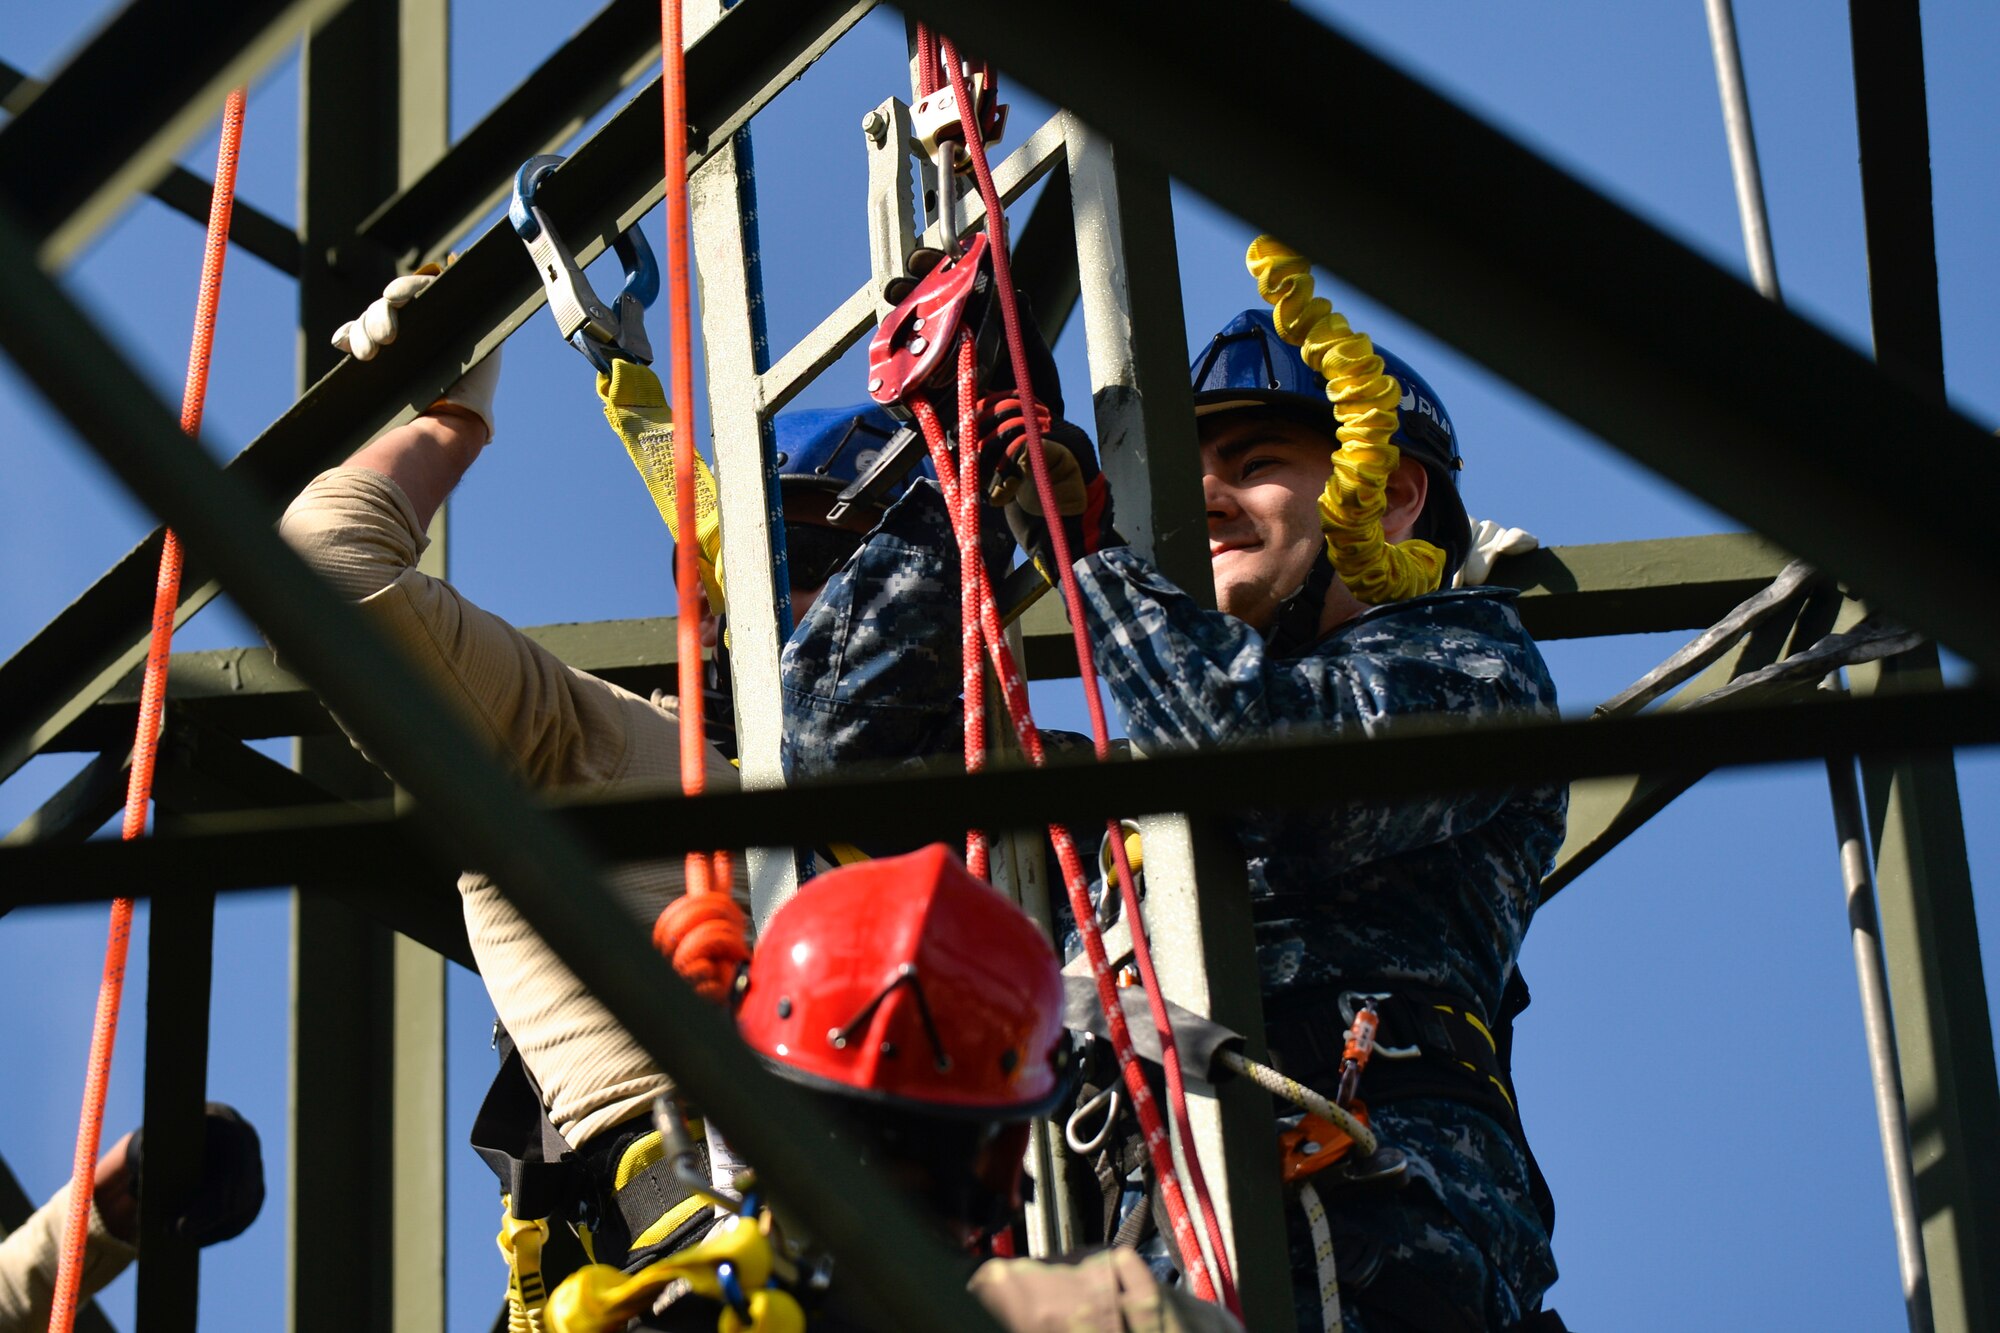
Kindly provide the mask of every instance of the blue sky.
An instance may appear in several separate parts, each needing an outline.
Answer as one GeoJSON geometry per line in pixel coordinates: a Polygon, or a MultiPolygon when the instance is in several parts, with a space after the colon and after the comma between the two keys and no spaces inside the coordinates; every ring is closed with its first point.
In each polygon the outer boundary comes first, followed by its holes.
{"type": "MultiPolygon", "coordinates": [[[[1562,896],[1536,921],[1523,960],[1537,997],[1516,1045],[1527,1121],[1559,1201],[1557,1304],[1575,1327],[1892,1327],[1902,1314],[1822,770],[1802,765],[1711,777],[1562,896]],[[1692,1028],[1714,1032],[1699,1063],[1689,1060],[1692,1028]]],[[[1389,7],[1328,0],[1306,5],[1738,273],[1742,249],[1701,4],[1484,6],[1416,0],[1389,7]]],[[[508,346],[496,445],[454,503],[453,569],[468,594],[521,624],[659,614],[673,606],[658,518],[597,414],[586,367],[539,314],[508,346]]],[[[1782,282],[1794,308],[1865,350],[1867,291],[1845,7],[1794,0],[1740,0],[1738,16],[1782,282]]],[[[1421,368],[1449,405],[1466,450],[1468,507],[1566,545],[1738,528],[1379,306],[1322,284],[1356,323],[1421,368]]],[[[860,115],[904,86],[899,20],[874,15],[758,120],[756,145],[772,343],[786,347],[867,276],[860,115]]],[[[2000,125],[1991,90],[2000,14],[1959,0],[1926,7],[1926,55],[1945,348],[1951,398],[1978,421],[2000,422],[2000,269],[1989,240],[2000,197],[2000,125]]],[[[275,1171],[265,1217],[204,1261],[204,1322],[266,1328],[281,1319],[288,896],[233,895],[219,907],[210,1094],[239,1104],[262,1129],[275,1171]]],[[[103,935],[102,909],[17,912],[0,923],[0,1065],[0,1151],[33,1193],[47,1194],[66,1174],[103,935]]],[[[0,653],[21,644],[151,525],[6,362],[0,362],[0,431],[11,475],[0,502],[0,653]]],[[[171,403],[178,400],[200,253],[200,227],[141,199],[72,266],[65,281],[171,403]]],[[[227,269],[205,440],[218,457],[235,453],[293,400],[292,285],[238,253],[227,269]]],[[[490,1067],[487,1007],[475,977],[453,972],[450,1322],[454,1329],[485,1329],[502,1292],[489,1176],[460,1141],[490,1067]]],[[[453,130],[461,133],[595,9],[592,0],[491,0],[456,7],[453,130]]],[[[1189,341],[1255,300],[1240,260],[1249,229],[1197,195],[1176,192],[1189,341]]],[[[239,193],[281,219],[296,215],[297,61],[288,57],[253,85],[239,193]]],[[[1670,652],[1681,635],[1548,645],[1567,709],[1585,711],[1670,652]]],[[[1959,768],[1989,973],[2000,965],[1991,913],[2000,849],[1993,819],[2000,764],[1991,753],[1960,753],[1959,768]]],[[[7,23],[0,58],[47,77],[110,6],[29,6],[7,23]]],[[[137,1121],[144,1031],[142,930],[111,1090],[110,1125],[137,1121]]],[[[0,785],[0,828],[10,827],[75,770],[78,756],[52,756],[0,785]]],[[[1443,209],[1481,206],[1394,152],[1394,126],[1380,127],[1397,182],[1443,209]]],[[[177,642],[192,649],[255,642],[255,629],[222,605],[194,620],[177,642]]],[[[815,406],[860,398],[859,365],[849,357],[801,400],[815,406]]],[[[1080,320],[1058,350],[1073,401],[1084,382],[1080,320]]],[[[1016,143],[1050,108],[1011,85],[1016,143]]],[[[1039,692],[1048,721],[1076,720],[1074,686],[1039,692]]],[[[181,159],[203,175],[213,170],[213,129],[181,159]]],[[[115,1320],[130,1327],[131,1278],[105,1297],[115,1320]]],[[[1757,366],[1719,368],[1753,383],[1757,366]]]]}

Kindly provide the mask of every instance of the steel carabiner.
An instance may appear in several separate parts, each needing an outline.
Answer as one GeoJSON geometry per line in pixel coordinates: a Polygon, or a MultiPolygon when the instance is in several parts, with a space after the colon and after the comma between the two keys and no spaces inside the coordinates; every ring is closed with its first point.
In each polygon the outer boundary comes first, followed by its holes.
{"type": "Polygon", "coordinates": [[[517,172],[508,216],[511,224],[528,249],[563,337],[580,351],[601,372],[608,373],[615,358],[650,365],[654,355],[644,327],[644,311],[658,296],[661,276],[652,250],[638,226],[621,233],[612,244],[624,266],[625,279],[613,306],[599,299],[570,250],[535,200],[541,184],[566,160],[558,155],[542,155],[529,159],[517,172]]]}

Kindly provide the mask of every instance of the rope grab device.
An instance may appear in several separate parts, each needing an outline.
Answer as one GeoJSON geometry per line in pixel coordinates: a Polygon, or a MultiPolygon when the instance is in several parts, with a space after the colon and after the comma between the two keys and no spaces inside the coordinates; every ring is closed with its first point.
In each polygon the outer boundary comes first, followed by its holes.
{"type": "MultiPolygon", "coordinates": [[[[921,431],[960,548],[966,767],[977,770],[984,762],[984,667],[990,662],[1021,750],[1036,767],[1046,762],[1043,744],[1029,705],[1024,679],[1005,637],[993,588],[979,550],[979,514],[982,498],[977,427],[982,375],[997,364],[1010,372],[1024,445],[1017,453],[1046,516],[1061,514],[1043,446],[1043,419],[1010,269],[1004,209],[985,152],[986,139],[1003,122],[990,69],[969,70],[952,41],[921,25],[916,36],[920,117],[913,109],[912,125],[936,160],[938,219],[946,250],[919,253],[913,269],[928,265],[870,339],[869,395],[921,431]],[[956,230],[956,176],[969,168],[985,209],[986,232],[961,241],[956,230]],[[940,400],[953,420],[956,439],[947,430],[940,400]]],[[[1121,831],[1115,820],[1108,825],[1116,875],[1151,1019],[1161,1034],[1168,1101],[1186,1150],[1188,1189],[1183,1190],[1164,1123],[1133,1046],[1074,838],[1062,824],[1047,829],[1092,972],[1127,1093],[1140,1123],[1175,1240],[1195,1294],[1240,1312],[1225,1244],[1196,1152],[1172,1025],[1145,938],[1137,890],[1121,831]],[[1199,1212],[1204,1236],[1197,1236],[1189,1195],[1199,1212]]],[[[1049,560],[1068,609],[1097,757],[1109,758],[1109,737],[1068,536],[1061,521],[1049,523],[1049,560]]],[[[986,837],[976,829],[968,835],[967,866],[983,876],[987,867],[986,837]]]]}

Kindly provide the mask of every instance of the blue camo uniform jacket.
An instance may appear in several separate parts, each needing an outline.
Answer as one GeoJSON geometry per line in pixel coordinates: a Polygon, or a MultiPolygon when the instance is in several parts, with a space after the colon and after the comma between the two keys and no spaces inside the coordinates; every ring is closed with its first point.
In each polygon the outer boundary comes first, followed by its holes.
{"type": "MultiPolygon", "coordinates": [[[[1235,618],[1203,609],[1132,550],[1116,547],[1076,562],[1099,669],[1133,741],[1143,750],[1264,742],[1289,736],[1377,734],[1402,716],[1469,718],[1555,713],[1555,687],[1506,590],[1451,591],[1369,609],[1294,658],[1274,659],[1259,633],[1235,618]]],[[[1452,990],[1494,1017],[1564,829],[1566,788],[1550,787],[1243,814],[1232,823],[1246,859],[1267,1009],[1337,994],[1344,983],[1407,980],[1452,990]]],[[[905,496],[817,600],[783,653],[787,771],[826,775],[846,764],[917,762],[961,748],[957,551],[936,488],[925,482],[905,496]]],[[[1450,1100],[1410,1099],[1378,1108],[1376,1128],[1409,1158],[1412,1185],[1399,1191],[1330,1195],[1346,1287],[1393,1266],[1449,1304],[1473,1328],[1503,1329],[1535,1311],[1556,1275],[1547,1235],[1529,1196],[1526,1165],[1507,1131],[1480,1111],[1450,1100]]],[[[1304,1329],[1320,1322],[1311,1247],[1294,1209],[1293,1267],[1304,1329]]],[[[1366,1291],[1353,1291],[1347,1326],[1366,1331],[1366,1291]]]]}

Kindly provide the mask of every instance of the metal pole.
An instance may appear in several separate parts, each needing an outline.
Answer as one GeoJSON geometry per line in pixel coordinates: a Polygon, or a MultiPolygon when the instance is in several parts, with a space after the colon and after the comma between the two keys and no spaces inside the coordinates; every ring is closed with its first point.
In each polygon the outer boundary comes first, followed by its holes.
{"type": "Polygon", "coordinates": [[[1773,247],[1731,0],[1705,0],[1714,58],[1747,257],[1753,283],[1762,294],[1776,302],[1781,300],[1773,247]]]}
{"type": "Polygon", "coordinates": [[[1844,755],[1827,760],[1832,812],[1840,854],[1874,1097],[1907,1314],[1912,1333],[1929,1333],[1934,1327],[1908,1146],[1907,1123],[1888,997],[1888,984],[1854,759],[1844,755]]]}
{"type": "MultiPolygon", "coordinates": [[[[1169,184],[1165,171],[1127,153],[1075,116],[1063,117],[1095,421],[1107,475],[1116,494],[1127,499],[1132,545],[1200,604],[1212,605],[1213,593],[1201,499],[1169,184]]],[[[1145,916],[1167,998],[1244,1033],[1252,1054],[1263,1057],[1263,1014],[1250,899],[1241,852],[1221,821],[1165,813],[1141,818],[1146,870],[1145,916]]],[[[1294,1322],[1280,1182],[1274,1169],[1275,1113],[1268,1095],[1244,1079],[1212,1086],[1190,1079],[1189,1118],[1195,1143],[1175,1142],[1182,1153],[1198,1153],[1233,1261],[1247,1325],[1261,1331],[1290,1329],[1294,1322]]]]}
{"type": "MultiPolygon", "coordinates": [[[[1862,773],[1892,1005],[1933,1321],[1945,1333],[1994,1328],[2000,1317],[2000,1091],[1957,777],[1950,749],[1863,759],[1862,773]]],[[[1874,352],[1880,369],[1931,404],[1944,403],[1946,390],[1934,230],[1923,44],[1918,0],[1849,0],[1850,27],[1874,352]]],[[[1936,647],[1927,647],[1848,672],[1856,694],[1933,689],[1942,683],[1936,647]]],[[[1981,465],[1993,458],[1989,437],[1981,465]]]]}
{"type": "MultiPolygon", "coordinates": [[[[1853,758],[1836,756],[1827,761],[1830,797],[1840,853],[1869,1063],[1907,1316],[1913,1333],[1930,1333],[1933,1325],[1897,1052],[1888,1002],[1886,966],[1881,946],[1873,882],[1870,874],[1853,758]]],[[[1748,264],[1757,290],[1778,305],[1782,302],[1731,0],[1705,0],[1748,264]]]]}

